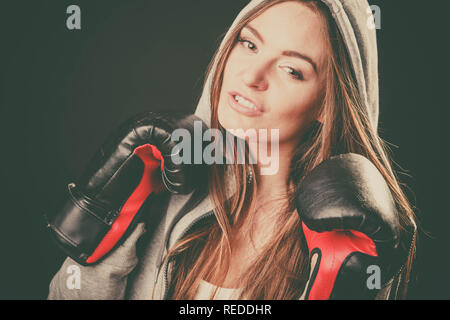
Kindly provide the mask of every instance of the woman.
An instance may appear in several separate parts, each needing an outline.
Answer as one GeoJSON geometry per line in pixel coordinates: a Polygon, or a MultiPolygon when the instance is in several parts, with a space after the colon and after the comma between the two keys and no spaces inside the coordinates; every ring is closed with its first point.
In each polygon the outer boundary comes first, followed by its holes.
{"type": "MultiPolygon", "coordinates": [[[[383,176],[392,194],[404,232],[403,245],[412,249],[395,279],[379,292],[378,298],[397,297],[405,293],[415,246],[415,238],[410,230],[415,230],[414,214],[391,168],[385,145],[377,133],[378,108],[377,59],[375,32],[368,27],[367,2],[358,0],[324,0],[320,1],[292,0],[253,0],[241,12],[227,34],[210,66],[206,83],[196,114],[206,122],[223,133],[237,129],[255,129],[278,130],[278,140],[258,138],[269,145],[278,144],[277,172],[267,175],[260,174],[263,164],[212,164],[210,174],[209,195],[193,206],[187,205],[189,196],[172,195],[166,214],[156,222],[153,217],[147,224],[152,230],[142,237],[143,254],[138,263],[135,251],[136,242],[143,232],[142,225],[114,252],[97,266],[81,267],[81,290],[67,290],[63,287],[67,277],[65,271],[73,262],[69,258],[51,282],[49,298],[204,299],[212,298],[265,299],[299,299],[305,291],[310,270],[308,245],[302,232],[302,222],[296,211],[295,191],[302,179],[323,161],[337,154],[350,153],[361,154],[371,161],[383,176]]],[[[258,156],[258,149],[250,147],[250,154],[258,156]]]]}

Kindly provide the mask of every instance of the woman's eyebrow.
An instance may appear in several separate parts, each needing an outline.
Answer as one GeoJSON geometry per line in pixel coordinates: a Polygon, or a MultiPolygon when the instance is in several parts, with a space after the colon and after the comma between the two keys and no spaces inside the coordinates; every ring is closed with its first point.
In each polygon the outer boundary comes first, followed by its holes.
{"type": "Polygon", "coordinates": [[[260,40],[264,45],[264,40],[258,31],[249,25],[247,25],[243,28],[247,28],[250,32],[254,34],[254,36],[258,38],[258,40],[260,40]]]}
{"type": "MultiPolygon", "coordinates": [[[[290,57],[294,57],[299,58],[306,61],[311,64],[313,68],[315,73],[317,74],[317,65],[312,58],[311,58],[304,54],[302,54],[296,51],[291,50],[287,50],[282,52],[282,55],[290,57]]],[[[248,29],[254,36],[264,44],[264,40],[260,33],[254,28],[250,25],[246,25],[244,28],[248,29]]]]}
{"type": "Polygon", "coordinates": [[[315,73],[317,74],[317,66],[315,62],[309,57],[305,55],[295,51],[287,50],[289,51],[284,51],[283,50],[282,55],[291,57],[295,57],[299,58],[308,62],[312,65],[313,68],[315,73]]]}

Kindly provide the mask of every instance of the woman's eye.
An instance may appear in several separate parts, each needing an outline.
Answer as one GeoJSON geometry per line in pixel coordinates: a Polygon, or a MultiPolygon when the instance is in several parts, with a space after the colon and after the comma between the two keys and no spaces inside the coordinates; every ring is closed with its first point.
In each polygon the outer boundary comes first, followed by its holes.
{"type": "Polygon", "coordinates": [[[238,41],[239,42],[245,47],[251,50],[251,51],[255,51],[256,49],[255,43],[254,45],[251,41],[245,39],[239,38],[238,41]]]}
{"type": "Polygon", "coordinates": [[[287,70],[287,73],[293,77],[295,79],[300,80],[304,80],[302,73],[290,67],[286,67],[285,70],[287,70]]]}

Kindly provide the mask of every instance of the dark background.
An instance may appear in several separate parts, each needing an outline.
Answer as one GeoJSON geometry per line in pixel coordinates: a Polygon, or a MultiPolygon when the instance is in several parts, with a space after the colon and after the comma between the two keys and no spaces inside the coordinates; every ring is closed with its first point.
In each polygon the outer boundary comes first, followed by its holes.
{"type": "MultiPolygon", "coordinates": [[[[0,134],[1,139],[0,192],[0,299],[45,299],[51,278],[65,258],[49,239],[45,232],[42,213],[55,211],[62,201],[67,184],[80,174],[84,166],[110,130],[135,113],[148,110],[183,110],[193,112],[202,87],[204,73],[223,34],[247,1],[225,0],[167,1],[17,1],[7,0],[0,3],[0,134]],[[66,25],[66,9],[71,3],[81,6],[81,30],[67,30],[66,25]]],[[[447,157],[449,117],[448,82],[450,52],[447,46],[449,29],[447,21],[450,5],[448,1],[386,1],[370,1],[381,8],[382,29],[378,31],[381,94],[380,135],[391,144],[395,162],[407,172],[400,177],[425,231],[420,234],[414,281],[409,294],[409,299],[448,299],[450,260],[448,246],[450,217],[447,205],[448,191],[447,157]]]]}

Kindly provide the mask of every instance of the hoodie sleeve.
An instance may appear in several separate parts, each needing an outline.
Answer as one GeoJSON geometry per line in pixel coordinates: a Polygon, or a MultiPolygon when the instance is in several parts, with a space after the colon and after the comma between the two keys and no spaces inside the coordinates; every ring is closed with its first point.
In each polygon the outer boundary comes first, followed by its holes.
{"type": "Polygon", "coordinates": [[[128,276],[136,266],[138,262],[136,251],[136,242],[145,232],[145,228],[144,223],[140,223],[124,243],[101,262],[93,266],[82,266],[70,258],[67,258],[50,283],[48,299],[51,300],[114,300],[125,299],[125,292],[128,276]]]}

